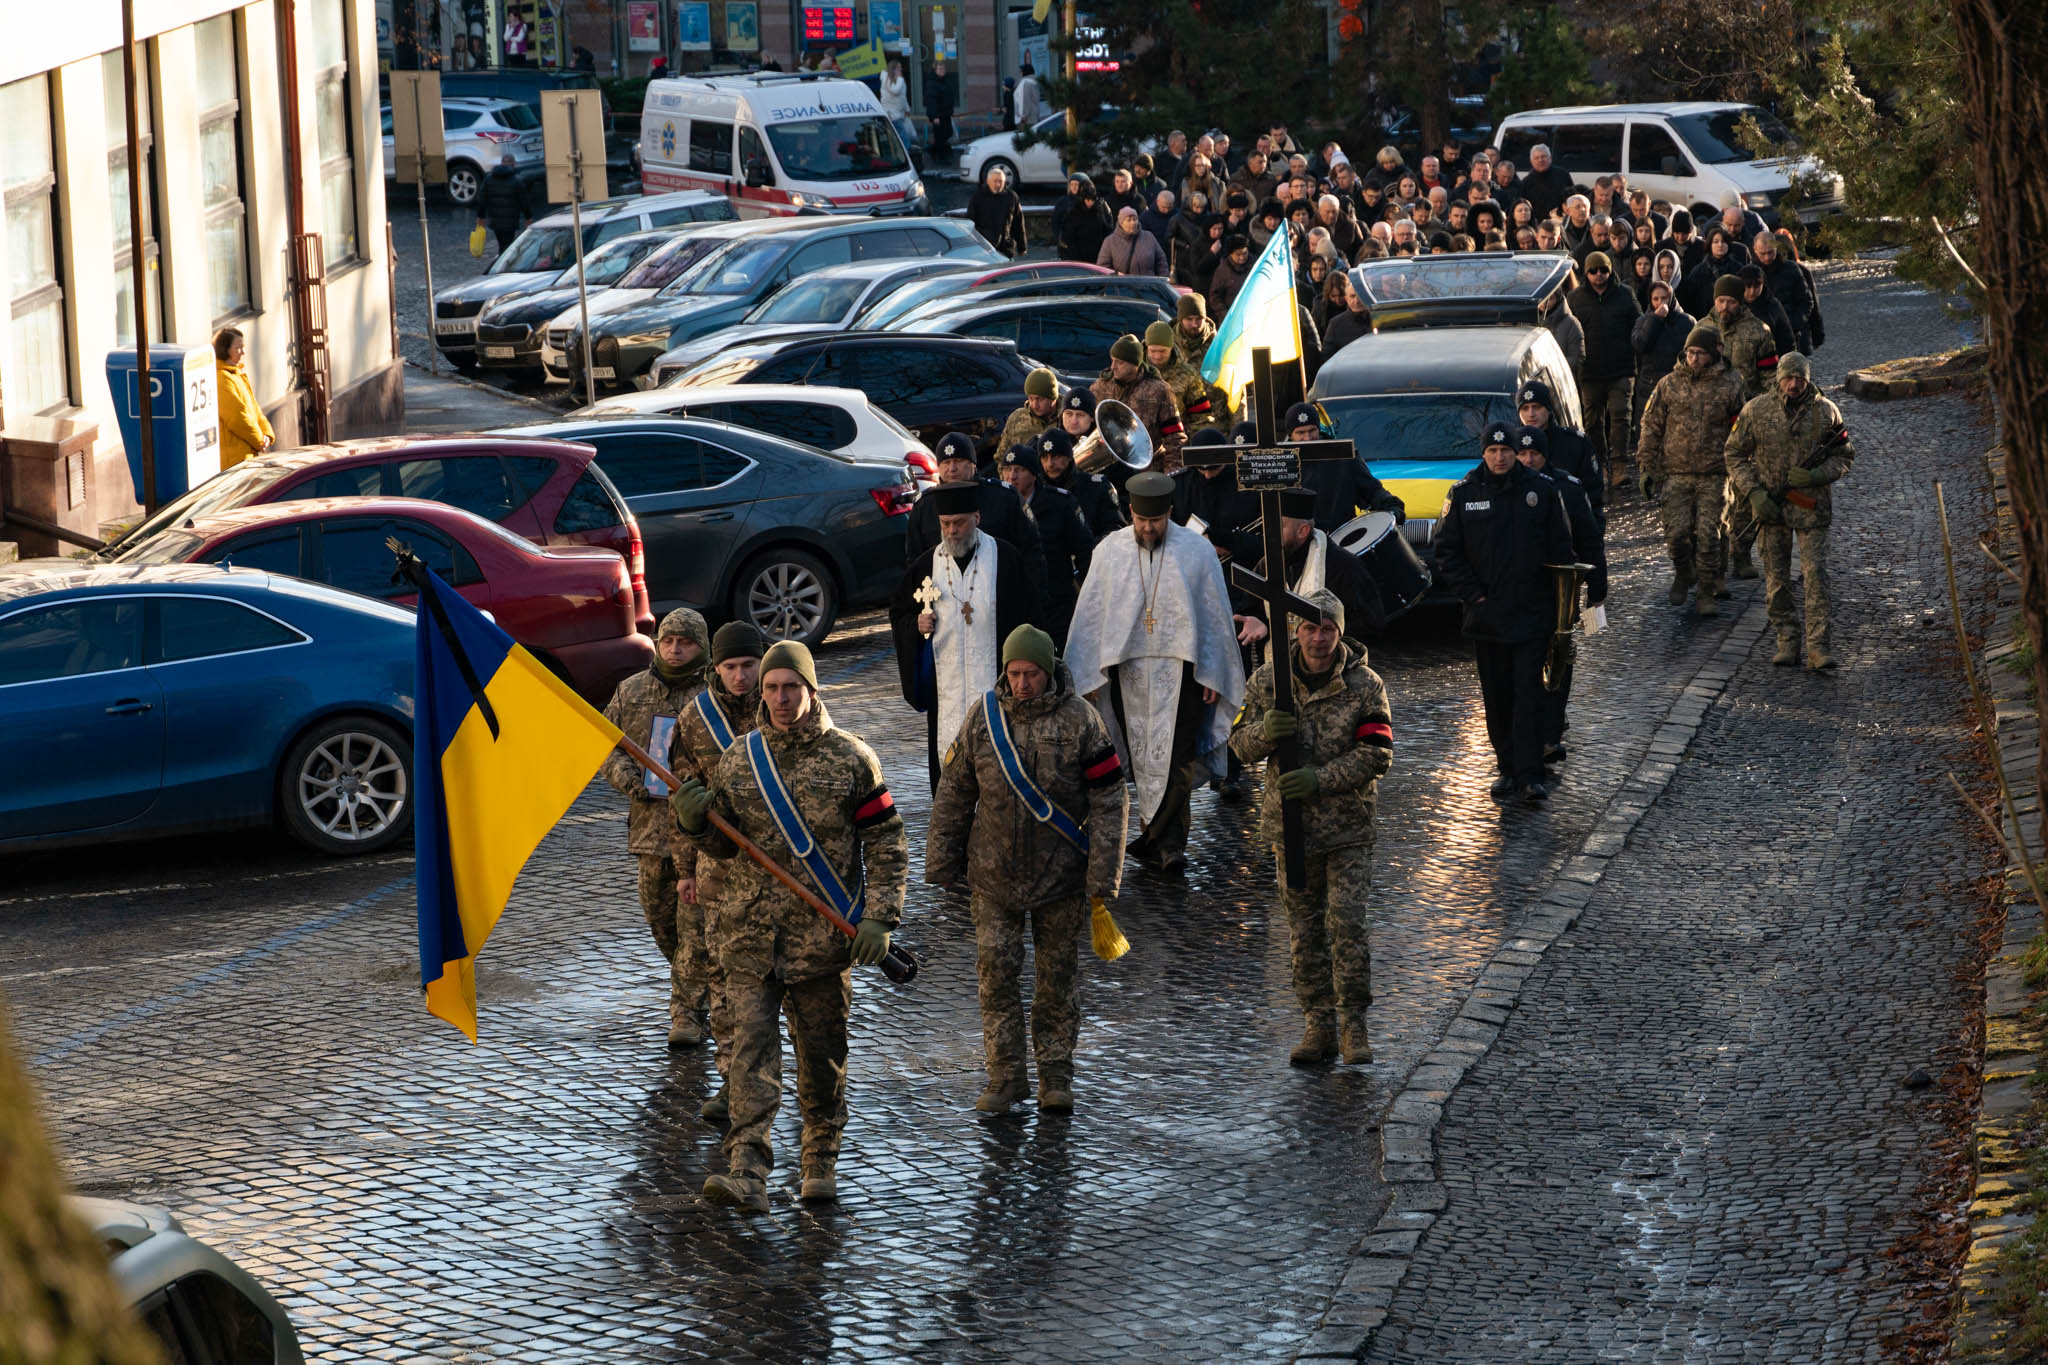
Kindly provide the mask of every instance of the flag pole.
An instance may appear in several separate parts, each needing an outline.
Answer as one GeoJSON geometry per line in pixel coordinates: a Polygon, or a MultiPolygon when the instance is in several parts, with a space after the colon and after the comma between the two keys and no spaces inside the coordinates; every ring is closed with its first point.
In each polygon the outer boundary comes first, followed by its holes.
{"type": "MultiPolygon", "coordinates": [[[[755,843],[714,811],[707,809],[706,814],[711,825],[732,842],[744,853],[845,936],[852,938],[857,931],[854,925],[775,861],[755,843]]],[[[622,734],[618,743],[632,758],[674,791],[681,785],[676,776],[637,742],[622,734]]],[[[906,984],[915,978],[919,965],[905,950],[893,945],[880,967],[897,984],[906,984]]]]}

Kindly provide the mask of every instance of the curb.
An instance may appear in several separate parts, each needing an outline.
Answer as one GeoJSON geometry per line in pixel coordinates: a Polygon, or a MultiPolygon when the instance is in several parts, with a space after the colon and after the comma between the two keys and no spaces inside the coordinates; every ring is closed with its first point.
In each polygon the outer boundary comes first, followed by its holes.
{"type": "Polygon", "coordinates": [[[1850,372],[1842,385],[1850,395],[1867,400],[1884,401],[1929,395],[1982,382],[1986,377],[1986,370],[1976,370],[1964,374],[1919,378],[1876,378],[1866,371],[1850,372]]]}
{"type": "Polygon", "coordinates": [[[1767,606],[1760,592],[1734,622],[1711,658],[1687,683],[1652,736],[1646,753],[1606,806],[1594,828],[1547,889],[1525,907],[1513,934],[1486,964],[1458,1014],[1392,1100],[1382,1124],[1382,1177],[1391,1195],[1388,1209],[1361,1241],[1317,1331],[1294,1357],[1295,1361],[1360,1360],[1373,1343],[1425,1234],[1449,1204],[1438,1166],[1437,1132],[1449,1101],[1468,1072],[1489,1053],[1545,951],[1577,923],[1613,858],[1620,854],[1642,818],[1668,786],[1705,717],[1768,628],[1767,606]]]}

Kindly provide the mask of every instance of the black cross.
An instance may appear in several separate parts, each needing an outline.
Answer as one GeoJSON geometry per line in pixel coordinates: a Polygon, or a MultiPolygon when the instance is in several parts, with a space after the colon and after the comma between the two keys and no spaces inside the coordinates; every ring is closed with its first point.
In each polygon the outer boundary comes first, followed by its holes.
{"type": "MultiPolygon", "coordinates": [[[[1262,348],[1253,350],[1253,406],[1257,444],[1250,446],[1184,446],[1183,462],[1199,467],[1235,462],[1241,489],[1257,492],[1261,507],[1265,574],[1234,564],[1230,567],[1235,585],[1264,604],[1273,673],[1275,709],[1294,711],[1286,622],[1290,614],[1319,619],[1320,610],[1287,588],[1280,507],[1281,490],[1300,486],[1302,462],[1357,459],[1355,444],[1349,440],[1284,441],[1276,439],[1278,418],[1270,352],[1262,348]]],[[[1287,886],[1300,890],[1305,884],[1305,853],[1299,802],[1283,798],[1283,855],[1287,886]]],[[[1298,765],[1297,743],[1291,738],[1281,741],[1275,753],[1280,772],[1298,765]]]]}

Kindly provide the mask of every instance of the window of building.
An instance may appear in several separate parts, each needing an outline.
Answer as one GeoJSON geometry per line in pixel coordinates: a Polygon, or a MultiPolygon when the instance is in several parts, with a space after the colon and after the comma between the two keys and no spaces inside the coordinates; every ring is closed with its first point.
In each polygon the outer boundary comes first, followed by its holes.
{"type": "Polygon", "coordinates": [[[0,87],[0,199],[4,199],[8,248],[8,296],[13,350],[6,373],[9,411],[35,414],[69,405],[71,396],[67,318],[60,269],[50,97],[47,76],[39,75],[0,87]]]}
{"type": "Polygon", "coordinates": [[[353,161],[352,83],[349,72],[347,46],[348,0],[313,0],[299,11],[304,17],[303,40],[315,86],[315,111],[318,136],[325,260],[329,266],[359,257],[357,210],[353,161]]]}
{"type": "Polygon", "coordinates": [[[206,243],[211,279],[211,315],[217,320],[248,310],[251,302],[243,182],[244,169],[238,51],[234,14],[228,14],[196,24],[198,114],[206,243]]]}
{"type": "Polygon", "coordinates": [[[113,277],[115,296],[115,330],[117,345],[135,344],[133,252],[139,237],[147,277],[149,334],[153,340],[162,340],[164,327],[159,246],[154,236],[157,182],[151,99],[151,43],[137,44],[135,73],[137,126],[138,130],[141,224],[138,233],[131,217],[129,148],[127,141],[127,110],[123,52],[117,49],[102,55],[101,68],[113,246],[113,277]]]}

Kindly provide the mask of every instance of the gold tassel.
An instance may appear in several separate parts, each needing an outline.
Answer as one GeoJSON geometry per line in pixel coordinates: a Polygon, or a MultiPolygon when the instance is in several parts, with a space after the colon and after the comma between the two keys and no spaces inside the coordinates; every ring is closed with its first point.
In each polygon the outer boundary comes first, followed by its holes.
{"type": "Polygon", "coordinates": [[[1129,951],[1130,945],[1114,921],[1104,900],[1098,896],[1091,899],[1093,951],[1104,961],[1114,961],[1129,951]]]}

